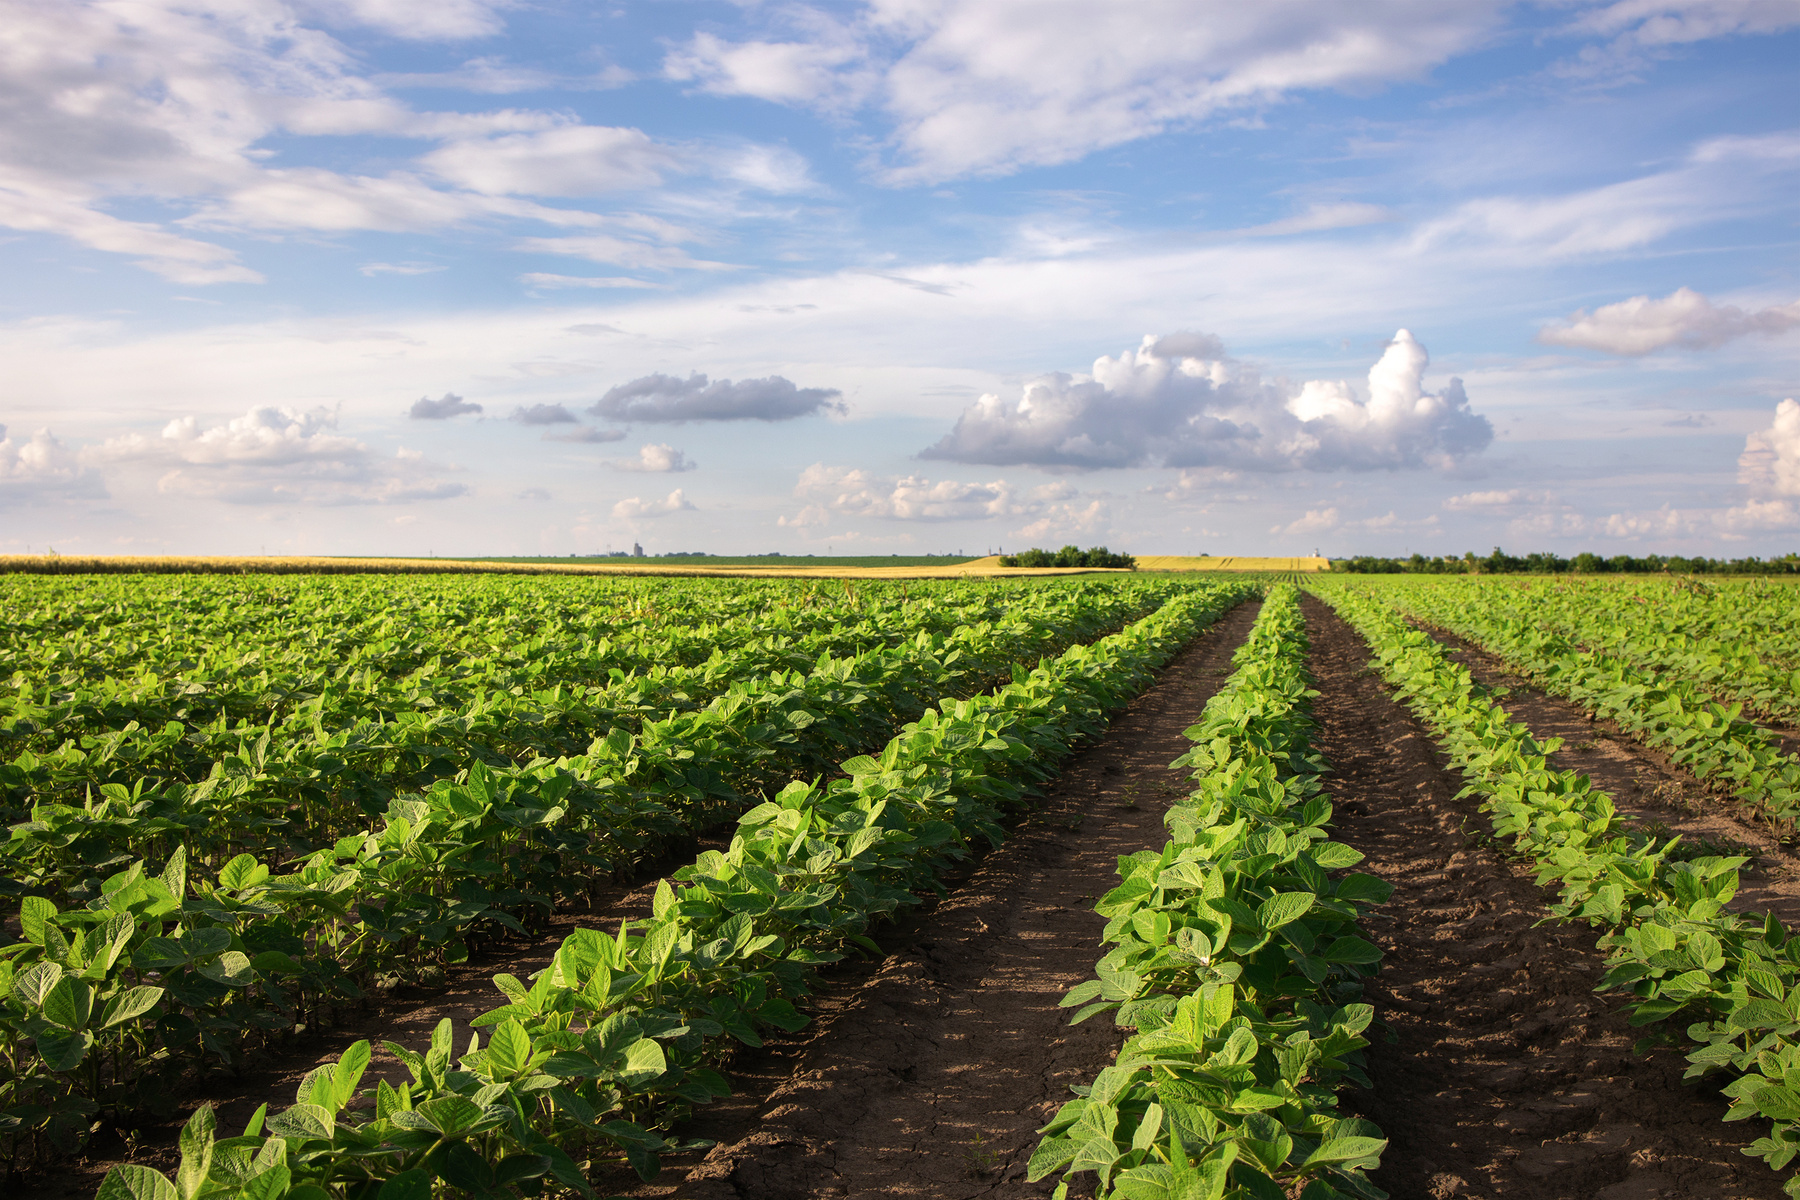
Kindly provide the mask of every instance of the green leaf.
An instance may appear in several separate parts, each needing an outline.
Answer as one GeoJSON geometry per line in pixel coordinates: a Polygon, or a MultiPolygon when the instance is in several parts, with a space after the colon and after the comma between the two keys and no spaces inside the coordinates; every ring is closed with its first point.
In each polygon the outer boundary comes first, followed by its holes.
{"type": "Polygon", "coordinates": [[[77,1030],[85,1027],[92,1012],[93,989],[84,981],[64,976],[43,999],[43,1014],[46,1019],[68,1030],[77,1030]]]}
{"type": "Polygon", "coordinates": [[[432,1200],[432,1176],[422,1169],[414,1168],[399,1173],[383,1183],[377,1195],[377,1200],[432,1200]]]}
{"type": "Polygon", "coordinates": [[[164,989],[158,987],[136,986],[119,993],[110,1000],[103,1011],[100,1028],[106,1029],[141,1016],[154,1007],[164,993],[164,989]]]}
{"type": "Polygon", "coordinates": [[[521,1023],[515,1019],[509,1019],[493,1030],[488,1047],[488,1056],[496,1078],[515,1078],[526,1068],[531,1056],[531,1039],[521,1023]]]}
{"type": "Polygon", "coordinates": [[[26,896],[21,903],[20,917],[21,931],[28,942],[43,946],[45,939],[44,925],[58,913],[54,904],[45,898],[34,896],[26,896]]]}
{"type": "Polygon", "coordinates": [[[1387,1145],[1387,1139],[1358,1136],[1327,1139],[1302,1164],[1303,1170],[1319,1166],[1376,1157],[1387,1145]]]}
{"type": "Polygon", "coordinates": [[[335,1128],[332,1112],[318,1104],[302,1103],[293,1106],[267,1119],[267,1126],[271,1135],[286,1139],[312,1139],[329,1140],[334,1136],[335,1128]]]}
{"type": "Polygon", "coordinates": [[[357,1087],[371,1059],[371,1044],[366,1040],[359,1040],[346,1050],[333,1070],[332,1095],[335,1109],[341,1111],[355,1097],[357,1087]]]}
{"type": "Polygon", "coordinates": [[[95,1200],[182,1200],[174,1184],[160,1173],[150,1168],[131,1164],[111,1167],[97,1191],[95,1200]]]}
{"type": "Polygon", "coordinates": [[[59,964],[52,962],[41,962],[19,973],[13,980],[13,993],[31,1007],[41,1007],[50,993],[62,979],[64,972],[59,964]]]}
{"type": "Polygon", "coordinates": [[[195,1111],[183,1128],[180,1137],[181,1159],[175,1182],[182,1200],[194,1200],[204,1185],[211,1170],[216,1130],[216,1122],[212,1105],[204,1104],[195,1111]]]}
{"type": "Polygon", "coordinates": [[[233,858],[219,873],[220,888],[236,891],[255,885],[268,877],[270,873],[268,868],[259,864],[253,855],[245,853],[233,858]]]}
{"type": "Polygon", "coordinates": [[[1277,894],[1264,901],[1256,911],[1258,923],[1265,931],[1278,929],[1298,919],[1311,909],[1317,898],[1315,894],[1307,892],[1287,892],[1277,894]]]}
{"type": "Polygon", "coordinates": [[[438,1097],[418,1105],[413,1111],[442,1134],[453,1136],[470,1128],[482,1120],[486,1113],[482,1108],[462,1096],[450,1095],[438,1097]]]}
{"type": "Polygon", "coordinates": [[[666,1057],[660,1044],[651,1039],[645,1038],[633,1044],[627,1052],[621,1078],[627,1087],[635,1090],[652,1082],[667,1071],[666,1057]]]}
{"type": "Polygon", "coordinates": [[[195,968],[201,975],[234,988],[246,987],[253,983],[256,977],[248,956],[241,952],[227,950],[211,962],[199,964],[195,968]]]}
{"type": "Polygon", "coordinates": [[[63,1072],[74,1070],[83,1060],[94,1039],[92,1034],[85,1030],[70,1032],[61,1030],[47,1029],[35,1036],[36,1046],[39,1056],[52,1071],[63,1072]]]}
{"type": "Polygon", "coordinates": [[[1335,939],[1319,956],[1327,962],[1364,965],[1380,962],[1383,953],[1380,948],[1360,937],[1347,936],[1335,939]]]}

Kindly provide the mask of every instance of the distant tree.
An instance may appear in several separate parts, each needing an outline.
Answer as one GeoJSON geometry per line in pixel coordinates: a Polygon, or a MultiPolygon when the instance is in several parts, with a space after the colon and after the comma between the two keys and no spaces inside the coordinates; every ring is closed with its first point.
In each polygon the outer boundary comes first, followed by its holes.
{"type": "Polygon", "coordinates": [[[1115,553],[1102,546],[1084,551],[1074,545],[1067,545],[1057,551],[1034,548],[1012,555],[1001,555],[1000,562],[1001,566],[1030,568],[1069,567],[1136,569],[1136,560],[1132,555],[1115,553]]]}

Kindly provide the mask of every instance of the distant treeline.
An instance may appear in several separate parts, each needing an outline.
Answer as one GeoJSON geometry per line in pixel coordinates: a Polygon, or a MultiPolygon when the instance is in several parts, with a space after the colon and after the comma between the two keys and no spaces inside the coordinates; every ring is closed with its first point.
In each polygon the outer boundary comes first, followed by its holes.
{"type": "Polygon", "coordinates": [[[1000,566],[1007,567],[1043,568],[1056,567],[1114,568],[1135,569],[1136,561],[1132,555],[1112,553],[1104,546],[1083,550],[1073,545],[1068,545],[1057,551],[1033,548],[1015,555],[1001,555],[1000,566]]]}
{"type": "Polygon", "coordinates": [[[1430,557],[1415,553],[1407,558],[1357,557],[1332,562],[1331,569],[1336,572],[1375,574],[1611,574],[1659,573],[1778,575],[1800,574],[1800,554],[1791,553],[1776,559],[1747,558],[1737,559],[1651,555],[1640,557],[1629,555],[1604,556],[1586,552],[1567,558],[1543,551],[1515,557],[1496,547],[1490,555],[1480,557],[1470,551],[1461,556],[1430,557]]]}

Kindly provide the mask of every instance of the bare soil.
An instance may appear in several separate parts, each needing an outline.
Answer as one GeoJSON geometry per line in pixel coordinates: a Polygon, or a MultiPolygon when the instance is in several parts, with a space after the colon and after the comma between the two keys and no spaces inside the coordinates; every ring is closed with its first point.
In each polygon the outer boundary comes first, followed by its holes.
{"type": "Polygon", "coordinates": [[[1396,885],[1391,902],[1370,911],[1365,927],[1387,956],[1367,995],[1394,1038],[1369,1050],[1372,1090],[1346,1094],[1345,1106],[1377,1122],[1392,1141],[1373,1180],[1399,1200],[1502,1196],[1521,1200],[1779,1197],[1782,1176],[1739,1152],[1760,1130],[1721,1121],[1727,1105],[1711,1086],[1682,1083],[1683,1058],[1673,1051],[1635,1054],[1637,1035],[1615,1002],[1592,993],[1605,968],[1592,931],[1578,926],[1543,924],[1545,895],[1524,867],[1483,836],[1490,826],[1473,799],[1454,800],[1460,786],[1427,733],[1379,682],[1364,642],[1321,601],[1305,600],[1318,683],[1319,748],[1334,768],[1328,787],[1337,802],[1336,836],[1369,856],[1364,868],[1396,885]]]}
{"type": "Polygon", "coordinates": [[[933,1198],[1046,1195],[1055,1181],[1028,1185],[1023,1176],[1041,1124],[1115,1056],[1122,1033],[1103,1018],[1072,1027],[1059,1003],[1068,989],[1091,975],[1104,923],[1091,906],[1116,883],[1117,857],[1164,844],[1163,811],[1185,792],[1186,772],[1166,768],[1191,744],[1182,736],[1230,670],[1229,657],[1247,634],[1260,605],[1243,604],[1184,650],[1094,744],[1073,756],[1036,811],[943,902],[886,938],[890,952],[865,978],[837,982],[804,1039],[732,1065],[738,1096],[699,1115],[683,1132],[720,1143],[695,1164],[667,1160],[662,1177],[649,1186],[625,1176],[595,1181],[603,1194],[730,1200],[865,1196],[933,1198]]]}

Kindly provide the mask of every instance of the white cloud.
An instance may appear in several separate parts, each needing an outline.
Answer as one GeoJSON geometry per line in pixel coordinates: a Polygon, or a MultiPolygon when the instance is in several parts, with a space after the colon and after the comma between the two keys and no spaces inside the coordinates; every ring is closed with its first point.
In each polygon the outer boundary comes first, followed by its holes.
{"type": "Polygon", "coordinates": [[[1270,532],[1276,534],[1320,533],[1338,528],[1343,522],[1338,507],[1333,506],[1324,508],[1308,510],[1300,517],[1285,525],[1278,524],[1271,527],[1270,532]]]}
{"type": "Polygon", "coordinates": [[[1507,507],[1520,503],[1526,496],[1521,489],[1498,490],[1476,491],[1450,497],[1443,502],[1443,508],[1450,511],[1479,511],[1485,509],[1507,507]]]}
{"type": "Polygon", "coordinates": [[[530,426],[537,426],[578,423],[578,418],[562,404],[539,404],[528,406],[517,406],[507,419],[530,426]]]}
{"type": "Polygon", "coordinates": [[[621,190],[656,186],[678,163],[672,152],[636,129],[598,126],[574,125],[537,132],[455,141],[419,159],[425,168],[453,184],[484,194],[583,197],[621,190]]]}
{"type": "MultiPolygon", "coordinates": [[[[608,234],[587,234],[561,237],[536,237],[521,239],[515,248],[527,252],[556,254],[582,258],[596,263],[634,269],[671,270],[733,270],[732,264],[696,259],[676,246],[656,244],[650,241],[616,237],[608,234]]],[[[528,275],[523,278],[554,286],[571,286],[575,277],[556,275],[528,275]]],[[[580,286],[655,286],[634,281],[627,283],[616,279],[601,284],[580,286]]]]}
{"type": "Polygon", "coordinates": [[[1013,531],[1025,537],[1042,536],[1052,531],[1077,532],[1091,530],[1110,514],[1104,497],[1081,493],[1064,480],[1022,490],[1003,479],[980,482],[929,479],[918,475],[884,476],[866,470],[816,464],[800,473],[793,495],[806,503],[799,513],[778,519],[781,526],[814,527],[829,524],[834,516],[928,523],[1026,517],[1035,518],[1034,523],[1013,531]]]}
{"type": "Polygon", "coordinates": [[[602,429],[586,426],[563,433],[546,432],[543,436],[544,441],[584,444],[600,444],[616,442],[626,439],[627,431],[620,429],[602,429]]]}
{"type": "Polygon", "coordinates": [[[572,288],[590,288],[656,289],[663,285],[628,277],[590,277],[534,272],[522,274],[518,279],[533,289],[544,290],[558,290],[572,288]]]}
{"type": "Polygon", "coordinates": [[[615,421],[682,422],[693,420],[746,420],[779,421],[826,411],[845,411],[837,389],[799,388],[781,375],[757,379],[709,381],[707,375],[695,373],[684,380],[661,374],[652,374],[611,388],[587,411],[615,421]]]}
{"type": "Polygon", "coordinates": [[[434,0],[429,4],[421,4],[414,0],[300,0],[300,6],[335,24],[354,24],[372,27],[395,37],[417,40],[459,40],[485,37],[499,32],[503,26],[499,12],[516,6],[516,0],[434,0]]]}
{"type": "Polygon", "coordinates": [[[1327,231],[1393,221],[1397,215],[1391,210],[1375,204],[1347,202],[1343,203],[1311,205],[1305,212],[1269,223],[1235,231],[1241,236],[1279,236],[1327,231]]]}
{"type": "Polygon", "coordinates": [[[842,19],[823,7],[788,6],[775,10],[789,36],[733,42],[703,33],[665,58],[664,73],[712,92],[839,111],[867,102],[881,109],[892,126],[890,181],[916,183],[1072,161],[1090,152],[1186,125],[1218,113],[1272,103],[1297,90],[1328,88],[1365,89],[1419,77],[1451,56],[1481,43],[1496,26],[1502,5],[1485,0],[1449,5],[1420,0],[1379,0],[1352,6],[1309,0],[1279,5],[1229,3],[1224,0],[1141,0],[1128,4],[1040,4],[1023,20],[1018,6],[974,0],[879,0],[842,19]]]}
{"type": "Polygon", "coordinates": [[[1002,479],[980,484],[945,480],[935,482],[918,476],[884,477],[862,470],[814,464],[802,473],[793,494],[809,503],[797,519],[783,518],[782,524],[818,525],[829,514],[911,521],[971,520],[1019,513],[1013,487],[1002,479]]]}
{"type": "Polygon", "coordinates": [[[731,43],[708,32],[697,33],[685,47],[669,52],[663,64],[664,75],[671,80],[695,84],[700,90],[718,95],[744,95],[779,103],[838,108],[861,101],[875,80],[867,61],[867,51],[852,31],[835,22],[822,19],[811,23],[815,40],[788,42],[754,41],[731,43]]]}
{"type": "Polygon", "coordinates": [[[1367,402],[1344,381],[1310,381],[1296,392],[1264,380],[1253,367],[1227,359],[1191,357],[1188,352],[1214,353],[1218,341],[1198,335],[1146,336],[1140,348],[1097,360],[1091,376],[1049,375],[1028,385],[1017,402],[986,394],[963,412],[952,432],[922,453],[921,457],[972,463],[1093,469],[1150,466],[1222,466],[1266,471],[1395,468],[1444,464],[1484,448],[1493,437],[1489,422],[1469,409],[1460,381],[1453,378],[1438,392],[1425,391],[1426,350],[1403,329],[1369,373],[1367,402]]]}
{"type": "Polygon", "coordinates": [[[698,464],[688,459],[683,451],[666,444],[646,444],[640,448],[639,456],[634,459],[612,460],[610,465],[621,470],[644,472],[664,472],[675,473],[693,470],[698,464]]]}
{"type": "Polygon", "coordinates": [[[1719,524],[1726,532],[1739,534],[1800,528],[1800,513],[1792,502],[1784,499],[1774,500],[1761,500],[1753,498],[1741,506],[1728,509],[1719,519],[1719,524]]]}
{"type": "Polygon", "coordinates": [[[1640,47],[1679,45],[1723,36],[1773,33],[1800,25],[1800,12],[1790,0],[1620,0],[1584,12],[1574,23],[1575,30],[1618,36],[1640,47]]]}
{"type": "Polygon", "coordinates": [[[1769,429],[1750,434],[1746,440],[1746,447],[1739,459],[1740,481],[1755,491],[1786,496],[1800,496],[1800,403],[1789,397],[1778,404],[1773,422],[1769,429]]]}
{"type": "Polygon", "coordinates": [[[1672,346],[1688,349],[1714,349],[1729,341],[1752,334],[1774,334],[1800,327],[1800,302],[1749,312],[1734,306],[1714,306],[1707,297],[1684,286],[1661,300],[1641,295],[1590,311],[1580,309],[1558,325],[1547,326],[1538,333],[1540,343],[1598,350],[1618,355],[1639,356],[1672,346]]]}
{"type": "Polygon", "coordinates": [[[407,414],[409,418],[421,420],[442,420],[465,414],[483,412],[482,405],[465,401],[462,397],[451,393],[446,393],[441,398],[435,401],[423,396],[413,403],[407,414]]]}
{"type": "Polygon", "coordinates": [[[677,488],[664,499],[647,501],[640,497],[627,498],[616,503],[612,511],[615,519],[630,520],[660,517],[683,511],[690,511],[696,508],[685,496],[683,489],[677,488]]]}
{"type": "Polygon", "coordinates": [[[159,491],[244,504],[302,504],[325,505],[386,504],[450,498],[468,493],[467,486],[433,478],[438,470],[417,452],[401,448],[393,458],[383,458],[355,439],[336,432],[337,416],[326,409],[299,410],[262,405],[222,425],[205,427],[193,416],[172,420],[155,439],[135,433],[109,439],[85,454],[98,462],[168,469],[157,482],[159,491]]]}
{"type": "Polygon", "coordinates": [[[369,262],[358,267],[358,272],[366,277],[388,274],[412,276],[438,272],[446,269],[444,265],[412,262],[393,263],[381,262],[369,262]]]}
{"type": "Polygon", "coordinates": [[[46,430],[39,430],[30,439],[21,441],[9,437],[5,426],[0,424],[0,504],[28,503],[57,498],[106,497],[107,491],[98,473],[82,465],[77,455],[46,430]]]}

